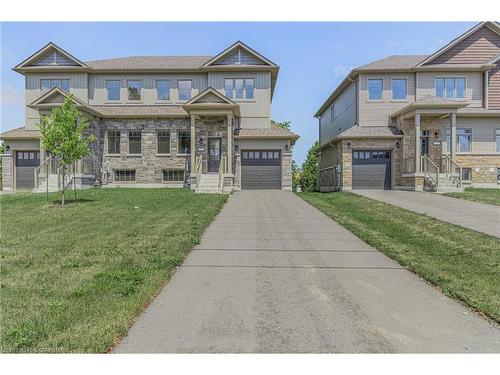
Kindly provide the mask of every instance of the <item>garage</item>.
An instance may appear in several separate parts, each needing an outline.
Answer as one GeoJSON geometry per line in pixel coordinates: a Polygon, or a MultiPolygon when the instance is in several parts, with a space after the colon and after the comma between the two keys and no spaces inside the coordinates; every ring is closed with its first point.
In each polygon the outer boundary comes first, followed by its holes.
{"type": "Polygon", "coordinates": [[[277,189],[281,190],[281,152],[278,150],[243,150],[241,153],[241,185],[242,189],[251,190],[266,189],[277,189]]]}
{"type": "Polygon", "coordinates": [[[34,171],[36,167],[40,165],[40,153],[37,151],[15,151],[15,172],[16,190],[30,190],[34,188],[34,171]]]}
{"type": "Polygon", "coordinates": [[[391,190],[391,152],[386,150],[356,150],[352,152],[352,188],[361,190],[363,189],[367,190],[371,189],[376,190],[391,190]]]}

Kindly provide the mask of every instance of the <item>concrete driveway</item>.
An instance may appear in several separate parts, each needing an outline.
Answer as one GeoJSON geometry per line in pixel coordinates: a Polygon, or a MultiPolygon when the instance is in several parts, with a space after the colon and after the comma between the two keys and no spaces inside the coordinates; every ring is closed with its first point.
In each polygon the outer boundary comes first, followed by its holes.
{"type": "Polygon", "coordinates": [[[418,192],[394,190],[363,191],[357,190],[354,193],[407,209],[412,211],[430,216],[443,221],[458,225],[494,236],[500,238],[500,207],[488,204],[482,203],[425,192],[418,192]]]}
{"type": "Polygon", "coordinates": [[[243,191],[233,194],[222,212],[208,228],[200,245],[195,248],[158,296],[132,327],[115,351],[119,353],[156,352],[355,352],[498,352],[500,348],[500,330],[485,320],[443,294],[362,241],[290,192],[272,191],[243,191]]]}

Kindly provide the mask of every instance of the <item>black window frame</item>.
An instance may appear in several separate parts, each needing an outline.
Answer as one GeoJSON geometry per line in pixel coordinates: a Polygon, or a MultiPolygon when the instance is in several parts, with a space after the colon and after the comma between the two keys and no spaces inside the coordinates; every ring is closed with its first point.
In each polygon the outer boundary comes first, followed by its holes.
{"type": "Polygon", "coordinates": [[[114,181],[117,182],[135,182],[136,180],[136,170],[122,169],[118,170],[114,170],[114,181]]]}
{"type": "Polygon", "coordinates": [[[177,148],[178,154],[187,155],[191,153],[191,134],[189,130],[179,130],[177,133],[177,148]],[[185,149],[186,145],[183,143],[187,142],[187,149],[185,149]]]}
{"type": "Polygon", "coordinates": [[[171,152],[170,146],[171,138],[171,134],[170,130],[157,130],[157,154],[162,155],[169,155],[171,152]],[[166,149],[162,149],[162,145],[167,148],[166,149]]]}
{"type": "MultiPolygon", "coordinates": [[[[140,130],[129,130],[128,133],[128,153],[131,155],[141,155],[142,153],[142,131],[140,130]],[[133,147],[137,147],[138,144],[138,151],[140,152],[132,152],[133,147]]],[[[137,149],[133,150],[133,151],[137,151],[137,149]]]]}
{"type": "Polygon", "coordinates": [[[472,181],[472,168],[468,167],[466,168],[462,168],[462,174],[461,178],[463,182],[464,181],[468,182],[472,181]],[[468,176],[468,178],[464,178],[464,176],[467,172],[468,176]]]}
{"type": "Polygon", "coordinates": [[[107,147],[108,147],[107,152],[107,154],[114,155],[119,155],[121,152],[121,131],[119,130],[108,130],[107,133],[108,142],[107,147]],[[112,144],[112,139],[114,142],[114,147],[118,147],[117,148],[116,152],[112,152],[112,148],[110,147],[112,144]],[[114,135],[110,136],[110,133],[114,133],[114,135]]]}
{"type": "Polygon", "coordinates": [[[185,180],[185,170],[183,169],[164,169],[162,172],[163,177],[162,178],[163,182],[184,182],[185,180]]]}

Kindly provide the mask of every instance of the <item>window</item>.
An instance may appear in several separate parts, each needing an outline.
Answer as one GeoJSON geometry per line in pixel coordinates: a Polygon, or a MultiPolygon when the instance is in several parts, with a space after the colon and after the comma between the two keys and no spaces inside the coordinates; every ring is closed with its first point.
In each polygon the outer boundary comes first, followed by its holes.
{"type": "Polygon", "coordinates": [[[465,181],[470,181],[471,179],[472,169],[470,168],[462,168],[462,180],[465,181]]]}
{"type": "Polygon", "coordinates": [[[69,92],[70,88],[70,80],[68,79],[41,79],[41,84],[40,84],[42,92],[43,91],[48,91],[53,88],[57,87],[67,92],[69,92]]]}
{"type": "Polygon", "coordinates": [[[496,139],[496,152],[500,152],[500,129],[496,129],[495,137],[496,139]]]}
{"type": "Polygon", "coordinates": [[[178,132],[178,153],[183,154],[190,154],[190,150],[191,138],[190,131],[186,131],[184,130],[178,132]]]}
{"type": "Polygon", "coordinates": [[[225,94],[228,98],[239,99],[252,99],[254,96],[254,79],[225,79],[224,84],[225,94]]]}
{"type": "Polygon", "coordinates": [[[330,109],[330,115],[331,123],[333,126],[335,119],[335,105],[331,105],[333,106],[330,109]]]}
{"type": "Polygon", "coordinates": [[[500,183],[500,168],[497,168],[497,182],[500,183]]]}
{"type": "Polygon", "coordinates": [[[170,100],[170,96],[171,82],[170,80],[158,80],[156,81],[157,93],[157,99],[160,100],[170,100]]]}
{"type": "Polygon", "coordinates": [[[108,154],[120,154],[120,131],[118,130],[110,130],[112,131],[108,131],[108,154]]]}
{"type": "Polygon", "coordinates": [[[383,80],[381,79],[368,79],[368,99],[371,100],[381,100],[382,98],[383,86],[383,80]]]}
{"type": "Polygon", "coordinates": [[[439,97],[445,97],[451,99],[465,99],[465,84],[466,86],[465,78],[461,77],[439,77],[435,79],[435,95],[439,97]]]}
{"type": "Polygon", "coordinates": [[[138,80],[127,80],[128,98],[128,100],[141,100],[142,81],[138,80]]]}
{"type": "Polygon", "coordinates": [[[120,182],[127,181],[135,181],[136,179],[136,171],[134,170],[115,170],[115,181],[122,181],[120,182]]]}
{"type": "Polygon", "coordinates": [[[189,80],[180,80],[178,81],[179,99],[182,100],[190,100],[191,98],[192,82],[189,80]]]}
{"type": "Polygon", "coordinates": [[[170,131],[166,130],[158,130],[157,135],[157,153],[160,154],[169,154],[170,152],[170,131]]]}
{"type": "Polygon", "coordinates": [[[399,79],[392,79],[392,99],[395,100],[406,100],[407,98],[407,80],[405,79],[401,79],[397,78],[399,79]]]}
{"type": "Polygon", "coordinates": [[[141,154],[141,142],[142,134],[140,130],[135,130],[133,131],[129,131],[128,133],[129,149],[129,154],[141,154]]]}
{"type": "Polygon", "coordinates": [[[106,81],[107,95],[108,100],[120,100],[120,81],[118,80],[108,80],[110,81],[106,81]]]}
{"type": "Polygon", "coordinates": [[[163,170],[163,181],[166,182],[183,182],[185,178],[184,175],[184,170],[163,170]]]}
{"type": "MultiPolygon", "coordinates": [[[[472,129],[457,128],[456,141],[456,152],[471,152],[472,138],[472,129]]],[[[451,148],[450,135],[450,129],[446,127],[445,137],[447,144],[447,150],[449,154],[451,148]]]]}

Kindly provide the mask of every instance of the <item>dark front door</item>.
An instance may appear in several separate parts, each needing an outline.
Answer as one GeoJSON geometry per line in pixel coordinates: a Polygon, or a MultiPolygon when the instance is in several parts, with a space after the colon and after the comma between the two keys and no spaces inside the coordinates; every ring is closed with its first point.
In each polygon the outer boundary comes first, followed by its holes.
{"type": "Polygon", "coordinates": [[[422,137],[421,140],[421,155],[429,155],[429,137],[422,137]]]}
{"type": "Polygon", "coordinates": [[[374,189],[387,190],[391,189],[391,152],[384,150],[377,151],[369,150],[352,151],[352,189],[374,189]]]}
{"type": "Polygon", "coordinates": [[[207,160],[208,167],[208,172],[218,172],[221,156],[222,142],[222,138],[208,138],[208,162],[207,160]]]}

